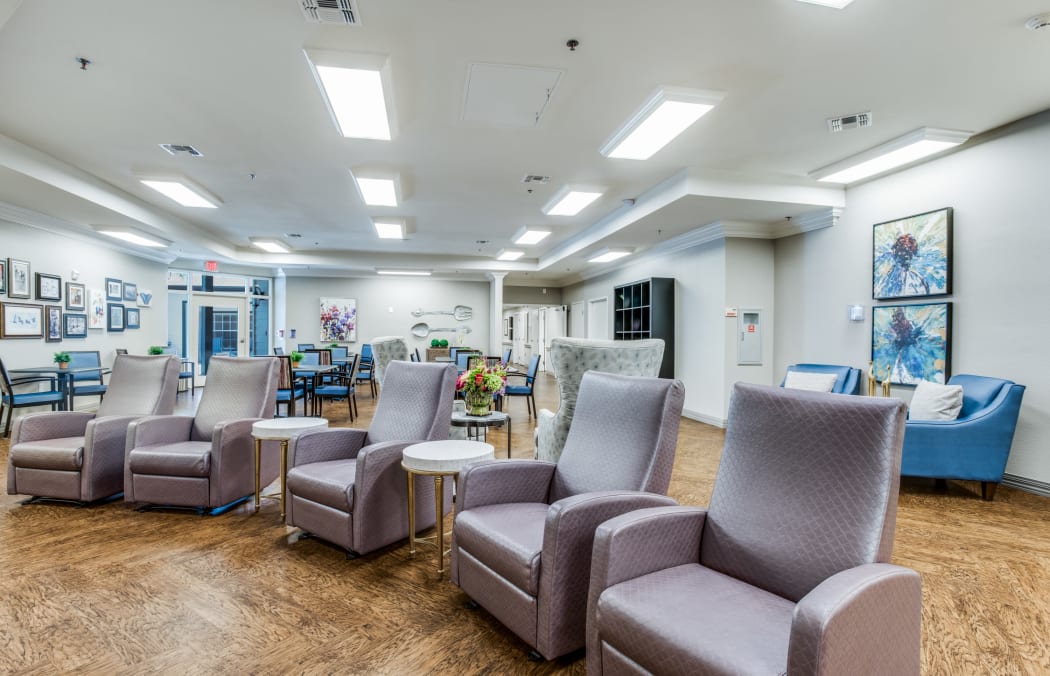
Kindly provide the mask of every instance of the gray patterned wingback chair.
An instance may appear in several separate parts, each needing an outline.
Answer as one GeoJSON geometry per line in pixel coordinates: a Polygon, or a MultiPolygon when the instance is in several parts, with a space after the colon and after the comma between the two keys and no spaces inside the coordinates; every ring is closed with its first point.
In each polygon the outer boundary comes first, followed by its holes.
{"type": "MultiPolygon", "coordinates": [[[[401,466],[403,448],[411,444],[448,438],[456,373],[454,365],[395,361],[387,364],[385,385],[381,391],[369,429],[336,428],[304,433],[293,440],[289,452],[289,468],[287,480],[286,523],[344,548],[353,554],[364,554],[405,538],[408,534],[406,473],[401,466]]],[[[416,476],[416,525],[421,530],[435,525],[434,482],[429,476],[416,476]]],[[[443,512],[451,510],[451,482],[447,482],[443,512]]]]}
{"type": "Polygon", "coordinates": [[[585,645],[586,602],[593,536],[598,523],[638,508],[677,504],[665,495],[670,480],[684,395],[681,381],[590,372],[583,375],[574,420],[558,463],[533,460],[503,460],[472,464],[460,474],[452,549],[451,580],[546,659],[553,659],[585,645]]]}
{"type": "Polygon", "coordinates": [[[371,341],[373,360],[374,376],[381,388],[384,381],[386,368],[393,361],[409,361],[409,351],[404,338],[399,336],[387,336],[375,338],[371,341]]]}
{"type": "Polygon", "coordinates": [[[918,573],[891,563],[906,410],[899,400],[844,396],[737,383],[732,394],[725,444],[709,508],[673,507],[642,510],[602,523],[595,536],[588,603],[587,673],[725,673],[814,675],[915,674],[920,673],[921,583],[918,573]]]}
{"type": "MultiPolygon", "coordinates": [[[[129,425],[124,477],[125,501],[171,506],[191,507],[217,515],[254,494],[255,478],[254,444],[251,431],[253,422],[273,416],[278,382],[278,357],[238,358],[213,356],[208,363],[207,380],[195,416],[159,416],[140,419],[129,425]]],[[[260,471],[262,485],[267,485],[278,477],[279,461],[275,445],[264,454],[260,471]]]]}
{"type": "Polygon", "coordinates": [[[107,393],[95,413],[78,411],[50,412],[26,415],[16,422],[8,459],[7,493],[87,503],[114,495],[123,490],[123,468],[126,436],[129,423],[140,416],[169,414],[173,411],[178,383],[179,360],[173,356],[143,356],[117,355],[113,365],[107,393]]]}
{"type": "Polygon", "coordinates": [[[664,341],[660,339],[629,341],[590,340],[574,338],[556,338],[551,341],[550,358],[559,387],[560,403],[556,413],[543,409],[538,412],[538,423],[536,433],[536,459],[557,462],[565,443],[574,414],[581,378],[585,372],[591,370],[637,376],[658,376],[664,351],[664,341]]]}

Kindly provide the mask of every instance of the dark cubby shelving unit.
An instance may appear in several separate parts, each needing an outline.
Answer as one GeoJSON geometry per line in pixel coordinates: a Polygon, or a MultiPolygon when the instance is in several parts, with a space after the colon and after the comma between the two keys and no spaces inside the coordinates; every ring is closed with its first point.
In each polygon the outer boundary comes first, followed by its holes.
{"type": "Polygon", "coordinates": [[[671,278],[652,278],[614,287],[614,340],[635,340],[653,338],[663,339],[665,343],[664,354],[659,376],[663,378],[674,378],[675,292],[675,280],[671,278]]]}

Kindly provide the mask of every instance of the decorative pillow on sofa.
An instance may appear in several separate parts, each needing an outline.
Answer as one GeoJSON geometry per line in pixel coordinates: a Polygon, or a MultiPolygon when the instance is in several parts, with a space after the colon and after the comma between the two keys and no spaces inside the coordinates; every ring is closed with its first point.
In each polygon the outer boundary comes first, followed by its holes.
{"type": "Polygon", "coordinates": [[[837,379],[837,375],[833,373],[817,373],[798,371],[787,371],[784,387],[787,389],[798,389],[823,392],[831,392],[837,379]]]}
{"type": "Polygon", "coordinates": [[[954,420],[958,418],[963,402],[963,390],[961,385],[943,385],[926,381],[920,381],[916,388],[909,407],[909,420],[954,420]]]}

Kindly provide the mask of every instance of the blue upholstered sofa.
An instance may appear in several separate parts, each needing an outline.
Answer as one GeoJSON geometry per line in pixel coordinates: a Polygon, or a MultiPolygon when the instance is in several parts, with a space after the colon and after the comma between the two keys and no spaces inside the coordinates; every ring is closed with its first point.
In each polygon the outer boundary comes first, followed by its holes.
{"type": "Polygon", "coordinates": [[[981,481],[983,498],[991,501],[1003,476],[1014,434],[1025,386],[1004,379],[960,374],[952,377],[947,383],[963,387],[963,405],[958,419],[949,421],[907,421],[904,440],[901,475],[910,476],[981,481]]]}
{"type": "MultiPolygon", "coordinates": [[[[847,366],[819,364],[795,364],[787,366],[787,371],[797,371],[811,373],[832,373],[836,375],[836,380],[831,392],[843,394],[858,394],[859,390],[861,373],[859,369],[847,366]]],[[[786,374],[781,383],[782,388],[786,380],[786,374]]]]}

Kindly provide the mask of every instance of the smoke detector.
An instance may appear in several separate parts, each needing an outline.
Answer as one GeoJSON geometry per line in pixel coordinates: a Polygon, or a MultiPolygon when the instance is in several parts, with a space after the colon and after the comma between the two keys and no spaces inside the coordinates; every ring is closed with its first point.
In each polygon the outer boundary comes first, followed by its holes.
{"type": "Polygon", "coordinates": [[[1050,28],[1050,13],[1043,13],[1029,18],[1025,23],[1026,28],[1033,31],[1038,31],[1043,29],[1050,28]]]}
{"type": "Polygon", "coordinates": [[[358,13],[351,0],[298,0],[302,11],[307,21],[313,23],[319,23],[356,26],[360,24],[358,13]]]}
{"type": "Polygon", "coordinates": [[[858,113],[834,118],[827,119],[828,131],[834,133],[846,130],[871,126],[872,122],[872,115],[870,111],[866,111],[858,113]]]}
{"type": "Polygon", "coordinates": [[[190,145],[168,144],[159,144],[162,149],[174,156],[184,154],[194,157],[202,157],[203,155],[200,151],[190,145]]]}

